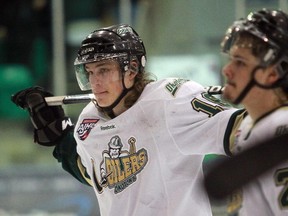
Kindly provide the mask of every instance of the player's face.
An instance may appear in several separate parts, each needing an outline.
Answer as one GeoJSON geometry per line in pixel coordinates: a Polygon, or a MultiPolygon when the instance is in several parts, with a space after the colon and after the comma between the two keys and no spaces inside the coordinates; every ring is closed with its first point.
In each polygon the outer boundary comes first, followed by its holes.
{"type": "Polygon", "coordinates": [[[251,51],[249,48],[245,48],[239,47],[234,45],[230,50],[228,63],[223,67],[222,73],[224,76],[226,80],[225,87],[223,94],[224,97],[228,100],[233,102],[240,94],[247,85],[251,79],[251,74],[253,70],[259,63],[259,59],[252,55],[251,51]]]}
{"type": "Polygon", "coordinates": [[[110,106],[118,97],[121,93],[123,89],[122,80],[120,69],[118,62],[111,60],[102,60],[104,61],[90,63],[86,64],[85,68],[89,76],[89,83],[90,81],[92,91],[99,106],[104,107],[110,106]]]}

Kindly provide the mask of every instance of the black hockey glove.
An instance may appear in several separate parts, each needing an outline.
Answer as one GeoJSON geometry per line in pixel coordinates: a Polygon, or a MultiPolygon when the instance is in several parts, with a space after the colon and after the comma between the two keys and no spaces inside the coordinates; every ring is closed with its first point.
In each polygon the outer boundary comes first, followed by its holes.
{"type": "Polygon", "coordinates": [[[34,142],[46,146],[52,146],[63,136],[70,130],[74,128],[70,118],[66,117],[62,106],[48,106],[44,97],[53,96],[52,94],[44,90],[43,88],[37,86],[22,90],[18,92],[14,95],[12,95],[11,100],[18,106],[29,111],[30,116],[32,123],[34,127],[34,142]]]}

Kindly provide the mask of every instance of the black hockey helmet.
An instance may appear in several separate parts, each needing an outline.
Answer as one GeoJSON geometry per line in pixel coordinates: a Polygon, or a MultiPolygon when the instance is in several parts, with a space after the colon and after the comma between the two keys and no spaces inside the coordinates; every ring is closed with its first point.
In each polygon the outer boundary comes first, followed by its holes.
{"type": "Polygon", "coordinates": [[[89,82],[88,77],[85,70],[85,64],[88,63],[100,61],[108,59],[113,59],[118,61],[121,69],[124,74],[129,68],[131,60],[138,60],[139,65],[138,72],[144,72],[146,61],[146,53],[145,48],[143,42],[136,31],[130,26],[126,24],[120,24],[107,27],[96,30],[89,34],[82,42],[76,59],[74,63],[77,80],[81,90],[87,90],[91,89],[89,82]]]}
{"type": "Polygon", "coordinates": [[[288,88],[288,21],[288,17],[285,13],[280,10],[273,10],[263,9],[256,12],[253,12],[248,15],[247,18],[236,21],[233,24],[227,31],[225,36],[221,44],[222,50],[223,52],[228,53],[230,49],[240,33],[246,32],[254,36],[264,43],[267,47],[267,51],[260,60],[260,66],[265,67],[276,63],[278,67],[278,72],[280,76],[279,81],[272,87],[282,86],[280,87],[288,88]]]}

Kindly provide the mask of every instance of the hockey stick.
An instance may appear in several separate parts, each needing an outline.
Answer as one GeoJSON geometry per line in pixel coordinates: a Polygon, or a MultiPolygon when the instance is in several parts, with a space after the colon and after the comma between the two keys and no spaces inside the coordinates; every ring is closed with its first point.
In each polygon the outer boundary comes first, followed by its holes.
{"type": "Polygon", "coordinates": [[[208,171],[204,180],[204,186],[207,192],[211,198],[216,199],[223,199],[235,191],[261,175],[267,171],[283,162],[288,159],[288,133],[275,138],[265,141],[254,146],[231,158],[226,159],[222,160],[216,165],[208,171]]]}
{"type": "MultiPolygon", "coordinates": [[[[46,97],[45,100],[49,106],[54,106],[66,104],[85,103],[89,102],[94,99],[95,99],[94,95],[92,93],[90,94],[78,94],[74,95],[56,96],[46,97]]],[[[206,92],[212,95],[221,94],[222,94],[223,88],[225,87],[219,86],[209,86],[205,88],[205,91],[208,91],[206,92]]]]}
{"type": "Polygon", "coordinates": [[[84,103],[90,102],[90,101],[94,99],[94,95],[92,94],[79,94],[77,95],[73,95],[59,96],[45,97],[45,99],[46,103],[50,106],[54,106],[66,104],[84,103]]]}

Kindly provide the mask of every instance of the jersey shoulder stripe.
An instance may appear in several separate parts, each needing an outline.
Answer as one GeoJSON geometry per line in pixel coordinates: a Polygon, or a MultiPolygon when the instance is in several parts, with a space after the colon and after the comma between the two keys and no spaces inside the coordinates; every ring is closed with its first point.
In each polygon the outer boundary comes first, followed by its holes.
{"type": "Polygon", "coordinates": [[[224,137],[224,148],[225,152],[228,156],[232,156],[232,151],[234,143],[235,135],[242,121],[245,117],[247,115],[247,111],[244,109],[240,109],[233,113],[228,122],[224,137]]]}

